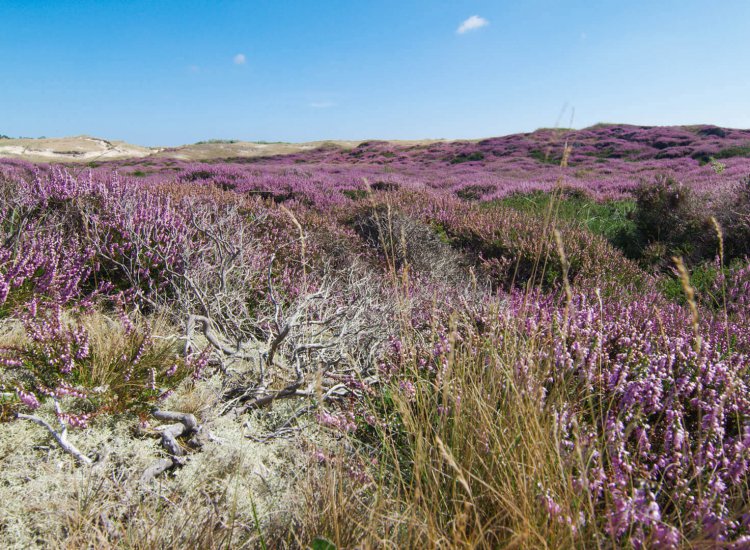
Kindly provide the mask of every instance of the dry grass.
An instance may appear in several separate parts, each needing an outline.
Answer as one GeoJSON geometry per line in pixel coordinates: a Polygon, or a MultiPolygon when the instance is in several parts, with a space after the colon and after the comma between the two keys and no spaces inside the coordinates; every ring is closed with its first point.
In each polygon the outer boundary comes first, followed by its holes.
{"type": "Polygon", "coordinates": [[[573,487],[571,473],[559,455],[560,443],[553,407],[540,409],[537,397],[519,386],[512,365],[537,344],[533,339],[509,333],[505,337],[506,349],[483,348],[480,341],[458,343],[447,359],[444,377],[438,382],[426,379],[415,362],[406,378],[421,379],[412,397],[395,389],[386,399],[368,403],[369,411],[392,421],[380,427],[369,445],[358,449],[376,448],[377,467],[368,468],[372,480],[365,484],[351,478],[351,463],[368,463],[373,456],[362,454],[355,458],[345,454],[330,460],[325,478],[315,478],[307,487],[306,514],[300,521],[295,535],[306,545],[317,536],[324,535],[340,548],[572,548],[582,540],[596,541],[595,531],[581,537],[586,525],[573,526],[551,520],[543,504],[544,493],[550,492],[572,517],[593,517],[593,508],[573,487]],[[440,414],[438,403],[450,404],[451,414],[440,414]]]}

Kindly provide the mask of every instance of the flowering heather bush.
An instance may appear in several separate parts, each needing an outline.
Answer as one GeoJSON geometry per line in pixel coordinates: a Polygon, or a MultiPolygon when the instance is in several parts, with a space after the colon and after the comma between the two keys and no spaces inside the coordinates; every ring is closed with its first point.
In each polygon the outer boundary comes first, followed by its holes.
{"type": "Polygon", "coordinates": [[[26,336],[24,343],[3,350],[4,371],[1,380],[3,391],[14,390],[18,401],[3,399],[3,416],[7,417],[21,405],[33,410],[47,398],[66,401],[66,408],[57,415],[71,426],[84,426],[91,416],[105,412],[146,411],[149,402],[176,386],[194,366],[182,359],[166,357],[168,346],[155,346],[147,331],[136,331],[126,316],[122,316],[128,341],[119,357],[103,364],[101,357],[92,357],[84,321],[97,296],[123,296],[116,291],[123,290],[132,295],[150,296],[156,289],[162,273],[172,266],[170,253],[179,241],[178,224],[159,194],[134,193],[115,178],[102,182],[90,178],[75,178],[60,169],[15,182],[15,195],[6,198],[4,224],[6,239],[0,251],[0,302],[4,316],[21,319],[26,336]],[[143,242],[154,244],[141,256],[130,253],[143,242]],[[122,268],[122,275],[131,275],[124,285],[113,273],[112,265],[122,268]]]}
{"type": "Polygon", "coordinates": [[[541,284],[552,286],[561,284],[563,276],[563,262],[553,235],[554,230],[558,225],[563,237],[567,275],[571,283],[609,286],[614,285],[620,288],[633,286],[642,288],[649,284],[648,276],[604,239],[576,226],[553,221],[547,216],[541,216],[498,206],[489,207],[467,204],[450,197],[427,200],[420,194],[405,193],[392,199],[396,206],[410,215],[436,227],[454,247],[474,255],[496,284],[507,288],[513,284],[541,284]]]}
{"type": "Polygon", "coordinates": [[[445,190],[471,200],[478,194],[485,200],[504,197],[511,193],[554,190],[562,177],[564,185],[586,190],[598,198],[619,198],[629,195],[643,181],[652,181],[658,174],[667,174],[702,194],[728,186],[750,173],[750,156],[747,152],[750,132],[709,126],[668,128],[603,125],[576,131],[542,129],[529,134],[520,134],[471,142],[442,142],[419,145],[400,146],[385,142],[366,142],[351,150],[327,147],[267,158],[227,159],[223,162],[199,163],[170,159],[150,158],[145,161],[129,161],[104,165],[96,171],[107,171],[117,165],[125,172],[143,172],[142,180],[157,180],[168,174],[181,181],[203,185],[213,182],[225,189],[288,201],[328,206],[359,195],[364,177],[374,186],[378,184],[409,189],[431,188],[445,190]],[[558,166],[565,141],[573,148],[569,161],[571,169],[562,174],[558,166]],[[721,174],[716,173],[709,162],[711,158],[721,158],[725,168],[721,174]]]}
{"type": "MultiPolygon", "coordinates": [[[[495,454],[516,456],[515,446],[539,445],[522,431],[501,436],[490,431],[509,429],[502,417],[482,419],[485,414],[511,415],[508,406],[525,409],[524,430],[535,430],[533,417],[550,419],[548,438],[557,456],[545,458],[560,471],[550,472],[541,467],[526,474],[539,506],[549,515],[546,537],[562,538],[569,544],[581,544],[593,537],[604,537],[618,545],[628,542],[637,547],[678,547],[688,540],[745,541],[750,533],[746,518],[750,457],[748,383],[750,328],[746,311],[726,324],[720,315],[708,315],[694,324],[689,310],[650,295],[629,303],[598,298],[594,293],[576,295],[570,304],[553,296],[515,292],[507,296],[507,307],[482,305],[456,312],[434,311],[428,339],[413,340],[410,331],[393,343],[390,359],[381,367],[392,391],[401,396],[395,409],[389,404],[380,414],[389,421],[385,429],[400,446],[386,451],[397,455],[405,481],[421,469],[419,451],[422,436],[434,445],[444,445],[455,466],[445,465],[455,475],[466,475],[466,493],[462,497],[487,514],[506,506],[485,484],[501,487],[500,477],[508,475],[491,457],[495,454]],[[441,443],[419,426],[421,422],[436,427],[441,443]],[[467,362],[480,371],[465,370],[467,362]]],[[[465,537],[486,536],[475,532],[489,517],[469,520],[465,537]]],[[[449,481],[439,491],[452,491],[449,481]]],[[[444,521],[456,512],[448,509],[444,521]]]]}
{"type": "Polygon", "coordinates": [[[682,528],[682,535],[724,540],[749,534],[744,520],[750,452],[748,394],[748,318],[726,326],[710,318],[694,327],[688,312],[680,307],[646,299],[632,304],[591,302],[579,296],[566,312],[540,302],[532,302],[535,310],[526,318],[543,332],[538,337],[555,343],[540,352],[536,365],[548,364],[548,378],[531,380],[529,390],[538,392],[540,398],[559,403],[554,394],[561,391],[564,407],[554,412],[559,416],[562,451],[578,474],[575,483],[601,504],[605,530],[614,540],[627,534],[640,541],[650,533],[654,544],[677,544],[680,526],[693,525],[694,533],[682,528]]]}
{"type": "Polygon", "coordinates": [[[720,297],[728,313],[734,318],[747,318],[750,310],[750,264],[746,257],[744,261],[735,262],[731,269],[719,271],[713,285],[712,292],[714,296],[720,297]]]}
{"type": "Polygon", "coordinates": [[[97,263],[103,277],[120,290],[136,293],[139,297],[153,301],[166,292],[173,275],[183,273],[185,268],[182,253],[189,237],[189,232],[182,217],[172,205],[172,200],[167,194],[157,190],[148,192],[123,186],[115,189],[110,193],[95,199],[101,199],[101,205],[97,205],[85,213],[86,228],[90,233],[97,252],[97,263]]]}
{"type": "Polygon", "coordinates": [[[4,317],[25,306],[35,305],[41,300],[52,300],[62,305],[70,303],[81,296],[83,283],[87,280],[92,270],[88,265],[92,257],[92,251],[75,242],[65,242],[60,236],[44,235],[32,231],[27,227],[25,232],[10,246],[0,248],[0,311],[4,317]]]}

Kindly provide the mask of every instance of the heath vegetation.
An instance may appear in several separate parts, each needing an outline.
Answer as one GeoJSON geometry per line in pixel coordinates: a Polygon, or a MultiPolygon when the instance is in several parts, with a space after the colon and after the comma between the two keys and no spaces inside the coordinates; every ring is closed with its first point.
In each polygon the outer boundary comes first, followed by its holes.
{"type": "Polygon", "coordinates": [[[578,131],[547,130],[479,141],[399,145],[370,141],[351,149],[332,146],[280,156],[195,162],[163,157],[69,165],[37,165],[17,160],[0,162],[0,538],[4,547],[401,548],[614,548],[746,547],[750,542],[750,132],[706,126],[668,128],[602,125],[578,131]]]}

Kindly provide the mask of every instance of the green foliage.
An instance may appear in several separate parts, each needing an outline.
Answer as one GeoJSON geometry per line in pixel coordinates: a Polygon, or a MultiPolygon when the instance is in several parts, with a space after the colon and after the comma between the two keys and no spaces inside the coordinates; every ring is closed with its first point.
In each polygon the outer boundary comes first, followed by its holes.
{"type": "Polygon", "coordinates": [[[729,261],[750,255],[750,176],[744,176],[732,194],[727,195],[714,211],[714,215],[722,229],[724,237],[725,259],[729,261]]]}
{"type": "Polygon", "coordinates": [[[460,153],[449,159],[449,164],[457,164],[474,161],[482,161],[485,157],[483,153],[479,151],[477,151],[470,153],[460,153]]]}
{"type": "MultiPolygon", "coordinates": [[[[572,285],[595,281],[605,293],[619,284],[624,288],[642,288],[649,283],[649,277],[602,236],[597,234],[580,221],[582,217],[595,226],[593,217],[586,218],[580,213],[569,220],[555,213],[557,198],[549,202],[546,211],[542,206],[547,199],[535,194],[530,207],[516,209],[500,200],[476,204],[457,201],[448,208],[436,211],[435,218],[421,208],[415,195],[415,214],[431,225],[439,224],[451,246],[468,259],[473,259],[494,284],[504,288],[512,286],[541,284],[546,288],[560,286],[565,270],[572,285]],[[564,268],[553,233],[556,228],[561,233],[567,266],[564,268]]],[[[598,228],[602,232],[609,226],[603,222],[598,228]]],[[[571,200],[585,200],[574,195],[571,200]]],[[[627,222],[623,213],[621,223],[627,222]]]]}
{"type": "MultiPolygon", "coordinates": [[[[414,453],[409,434],[404,424],[404,405],[408,400],[404,395],[404,390],[399,387],[398,380],[394,378],[384,385],[381,392],[370,398],[362,405],[367,414],[370,414],[384,422],[372,424],[365,421],[362,415],[358,416],[357,423],[356,437],[359,442],[373,449],[381,447],[385,445],[390,446],[391,451],[386,458],[401,474],[406,479],[411,479],[414,453]]],[[[429,383],[426,377],[413,387],[420,388],[422,382],[429,383]]],[[[388,476],[391,467],[381,471],[381,475],[388,476]]]]}
{"type": "Polygon", "coordinates": [[[113,339],[111,335],[103,335],[108,345],[93,345],[90,360],[76,371],[76,382],[83,387],[107,388],[106,392],[100,396],[98,405],[109,413],[133,412],[144,415],[156,400],[165,392],[175,388],[180,382],[192,373],[192,368],[189,362],[176,354],[172,345],[167,341],[153,339],[149,328],[127,331],[113,339]]]}
{"type": "Polygon", "coordinates": [[[431,224],[431,229],[432,227],[434,233],[442,242],[446,244],[450,244],[451,242],[450,238],[447,232],[445,227],[440,223],[435,223],[431,224]]]}
{"type": "Polygon", "coordinates": [[[348,198],[354,201],[362,200],[367,197],[367,191],[363,189],[346,189],[342,190],[342,194],[348,198]]]}
{"type": "Polygon", "coordinates": [[[714,155],[714,158],[719,159],[725,159],[735,157],[750,157],[750,144],[745,145],[741,145],[729,147],[721,150],[714,155]]]}
{"type": "Polygon", "coordinates": [[[615,152],[615,147],[608,147],[602,148],[587,154],[590,156],[601,159],[607,159],[612,157],[615,152]]]}
{"type": "MultiPolygon", "coordinates": [[[[210,139],[208,140],[200,141],[195,143],[196,145],[215,144],[229,144],[238,143],[240,140],[232,139],[210,139]]],[[[266,143],[264,142],[255,142],[258,143],[266,143]]]]}
{"type": "MultiPolygon", "coordinates": [[[[716,308],[722,306],[722,297],[714,295],[713,290],[720,272],[715,263],[705,263],[697,266],[692,269],[690,275],[690,282],[696,292],[698,298],[703,305],[716,308]]],[[[688,302],[679,275],[663,277],[660,281],[660,288],[665,297],[670,300],[684,305],[688,302]]],[[[724,273],[729,273],[726,268],[724,273]]]]}
{"type": "MultiPolygon", "coordinates": [[[[729,279],[733,273],[742,269],[747,266],[746,260],[738,258],[726,265],[720,266],[717,259],[701,263],[693,267],[690,271],[690,284],[694,288],[697,300],[701,306],[713,311],[722,311],[726,305],[724,296],[721,289],[721,281],[729,279]]],[[[659,282],[659,288],[668,300],[684,305],[688,303],[679,275],[672,273],[661,278],[659,282]]]]}
{"type": "Polygon", "coordinates": [[[318,537],[313,540],[311,544],[311,550],[337,550],[336,545],[332,543],[332,542],[325,538],[318,537]]]}
{"type": "Polygon", "coordinates": [[[711,162],[711,166],[714,171],[717,175],[721,175],[725,170],[726,168],[726,164],[719,162],[716,158],[712,158],[711,162]]]}
{"type": "Polygon", "coordinates": [[[717,249],[716,236],[710,225],[705,208],[700,205],[691,190],[670,177],[659,177],[655,182],[642,184],[635,192],[636,202],[633,218],[640,238],[638,244],[642,247],[641,252],[654,243],[662,243],[666,248],[667,255],[663,258],[661,267],[671,266],[671,255],[681,256],[693,264],[701,260],[713,258],[717,249]]]}
{"type": "Polygon", "coordinates": [[[529,156],[534,159],[540,162],[547,164],[555,165],[559,165],[561,161],[561,157],[559,156],[552,155],[548,152],[537,149],[529,151],[529,156]]]}
{"type": "Polygon", "coordinates": [[[71,418],[78,418],[79,425],[84,425],[89,418],[104,413],[110,414],[133,413],[145,415],[155,401],[175,388],[181,381],[194,372],[194,364],[176,354],[172,344],[164,340],[154,340],[150,327],[137,327],[124,317],[119,323],[100,315],[70,312],[64,317],[59,309],[41,310],[35,317],[26,321],[26,339],[18,345],[1,349],[4,359],[14,366],[0,373],[0,382],[10,387],[18,388],[42,402],[48,394],[66,398],[65,412],[71,418]]]}
{"type": "MultiPolygon", "coordinates": [[[[14,288],[3,303],[0,304],[0,320],[12,317],[17,311],[19,306],[23,306],[31,301],[35,295],[35,280],[26,280],[20,285],[14,288]]],[[[38,277],[42,275],[41,270],[35,274],[38,277]]]]}
{"type": "Polygon", "coordinates": [[[560,198],[554,198],[551,194],[539,191],[527,194],[513,194],[499,200],[483,203],[487,209],[495,205],[511,208],[515,210],[540,216],[544,216],[550,211],[551,205],[556,219],[589,231],[605,238],[631,258],[637,256],[640,249],[640,239],[635,222],[632,217],[636,204],[633,199],[616,200],[600,202],[577,189],[564,190],[560,198]]]}
{"type": "Polygon", "coordinates": [[[750,144],[746,145],[738,145],[725,148],[713,154],[703,151],[697,151],[690,156],[696,160],[702,165],[713,163],[718,159],[724,159],[736,157],[750,157],[750,144]]]}

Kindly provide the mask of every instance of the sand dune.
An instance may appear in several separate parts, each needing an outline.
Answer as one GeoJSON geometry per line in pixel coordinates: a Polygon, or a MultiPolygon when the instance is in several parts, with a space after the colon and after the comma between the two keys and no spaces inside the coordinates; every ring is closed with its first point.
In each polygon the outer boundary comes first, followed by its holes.
{"type": "Polygon", "coordinates": [[[142,158],[160,151],[161,149],[143,147],[119,141],[111,141],[85,136],[75,136],[77,137],[32,139],[6,139],[0,140],[0,158],[21,158],[31,161],[91,161],[99,159],[106,160],[129,158],[142,158]]]}
{"type": "MultiPolygon", "coordinates": [[[[152,157],[168,157],[189,160],[260,157],[291,154],[322,147],[353,148],[364,142],[351,140],[321,141],[302,143],[269,143],[238,141],[228,142],[214,141],[171,147],[146,147],[119,141],[113,141],[87,136],[73,136],[75,137],[29,139],[0,139],[0,158],[19,158],[34,162],[90,162],[100,160],[109,160],[152,157]]],[[[439,140],[422,140],[418,141],[400,141],[394,142],[403,145],[422,144],[439,140]]]]}

